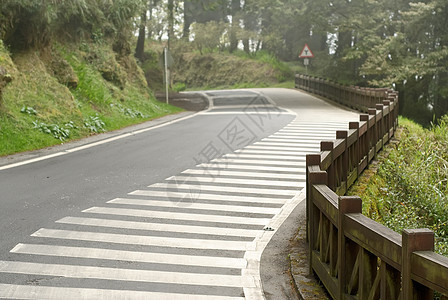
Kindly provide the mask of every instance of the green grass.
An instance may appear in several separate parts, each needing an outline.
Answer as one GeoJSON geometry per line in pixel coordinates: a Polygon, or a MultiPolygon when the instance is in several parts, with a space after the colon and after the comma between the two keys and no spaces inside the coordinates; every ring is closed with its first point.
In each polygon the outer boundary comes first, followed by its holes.
{"type": "Polygon", "coordinates": [[[277,79],[279,83],[281,83],[293,79],[294,73],[289,64],[283,62],[278,59],[272,54],[266,51],[259,51],[253,54],[248,54],[243,51],[238,51],[240,56],[245,58],[250,59],[264,63],[270,65],[273,69],[278,71],[277,79]]]}
{"type": "MultiPolygon", "coordinates": [[[[124,58],[127,70],[115,60],[113,52],[105,45],[98,46],[93,44],[83,48],[55,46],[50,56],[66,62],[67,73],[73,73],[79,80],[77,88],[69,88],[59,82],[51,69],[52,63],[45,53],[32,52],[14,54],[14,63],[10,58],[7,68],[13,75],[13,80],[3,91],[0,106],[0,156],[47,147],[105,131],[110,131],[181,111],[181,109],[156,101],[152,93],[147,87],[143,76],[132,57],[124,58]],[[107,60],[112,71],[112,77],[117,76],[118,80],[107,81],[101,73],[107,60]]],[[[10,56],[4,48],[0,48],[0,56],[5,61],[10,56]]]]}
{"type": "Polygon", "coordinates": [[[238,51],[234,53],[222,52],[213,52],[201,54],[189,51],[185,52],[176,53],[173,74],[173,80],[175,85],[181,84],[188,90],[221,89],[251,88],[262,87],[274,87],[280,84],[283,86],[293,87],[294,73],[289,66],[268,53],[261,51],[257,54],[249,55],[242,51],[238,51]]]}
{"type": "Polygon", "coordinates": [[[212,90],[231,89],[237,89],[258,88],[292,88],[296,87],[294,81],[284,81],[286,82],[276,83],[240,83],[232,85],[209,86],[195,87],[185,89],[188,91],[212,90]]]}
{"type": "Polygon", "coordinates": [[[440,120],[440,124],[429,129],[425,129],[413,122],[404,118],[400,118],[401,132],[399,142],[387,147],[386,155],[381,156],[377,172],[369,175],[367,180],[362,180],[348,192],[352,195],[359,195],[363,200],[363,213],[373,219],[400,233],[404,228],[428,228],[434,231],[436,236],[436,251],[441,254],[448,255],[448,198],[448,151],[446,146],[448,142],[448,115],[440,120]]]}

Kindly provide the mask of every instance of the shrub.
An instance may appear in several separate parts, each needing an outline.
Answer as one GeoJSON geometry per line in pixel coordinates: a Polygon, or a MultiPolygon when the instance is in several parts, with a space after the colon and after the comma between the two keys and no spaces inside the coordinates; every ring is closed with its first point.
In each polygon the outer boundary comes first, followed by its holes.
{"type": "Polygon", "coordinates": [[[430,129],[424,129],[420,126],[406,119],[400,119],[402,130],[400,141],[394,148],[390,149],[389,155],[381,160],[377,173],[369,179],[367,188],[362,189],[361,197],[364,203],[363,212],[373,219],[384,224],[395,231],[400,232],[406,228],[428,228],[434,231],[436,236],[436,251],[444,255],[448,255],[448,203],[448,152],[446,146],[448,142],[448,115],[440,120],[439,125],[435,125],[430,129]]]}

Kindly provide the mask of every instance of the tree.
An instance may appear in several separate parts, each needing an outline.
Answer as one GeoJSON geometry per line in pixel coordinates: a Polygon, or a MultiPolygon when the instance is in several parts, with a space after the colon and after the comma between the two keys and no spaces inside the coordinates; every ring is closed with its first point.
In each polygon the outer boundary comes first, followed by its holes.
{"type": "Polygon", "coordinates": [[[238,32],[240,31],[241,9],[241,5],[240,0],[231,0],[231,14],[232,18],[229,37],[230,39],[230,44],[229,48],[230,52],[232,52],[236,50],[238,46],[239,41],[238,38],[238,32]]]}
{"type": "Polygon", "coordinates": [[[146,4],[148,5],[144,7],[140,18],[139,32],[136,47],[135,53],[135,57],[141,61],[145,60],[144,59],[144,50],[146,35],[147,18],[148,8],[151,9],[149,5],[149,3],[146,4]]]}

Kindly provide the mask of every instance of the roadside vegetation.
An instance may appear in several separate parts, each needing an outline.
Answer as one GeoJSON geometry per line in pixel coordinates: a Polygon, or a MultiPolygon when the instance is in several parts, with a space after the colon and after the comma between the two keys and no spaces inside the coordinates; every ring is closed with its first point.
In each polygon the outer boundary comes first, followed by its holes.
{"type": "Polygon", "coordinates": [[[399,140],[388,145],[379,157],[377,167],[368,169],[358,182],[350,189],[349,194],[360,196],[363,201],[363,214],[384,225],[400,233],[403,229],[428,228],[434,231],[436,236],[436,252],[448,256],[448,148],[448,116],[443,116],[438,124],[427,129],[405,118],[399,118],[400,128],[397,133],[399,140]]]}
{"type": "Polygon", "coordinates": [[[181,109],[158,102],[154,96],[154,92],[163,91],[162,52],[167,43],[165,35],[168,31],[173,59],[171,70],[171,90],[177,92],[185,90],[278,86],[293,87],[293,73],[290,68],[279,60],[274,52],[262,49],[255,51],[244,51],[235,46],[234,38],[247,40],[254,31],[239,32],[237,38],[232,28],[223,19],[218,22],[200,22],[198,13],[211,14],[212,19],[219,14],[225,17],[220,5],[193,5],[193,10],[184,11],[184,16],[196,19],[193,25],[183,28],[196,37],[191,40],[179,38],[179,32],[174,30],[174,24],[179,24],[180,1],[119,0],[115,1],[77,0],[44,2],[35,0],[4,0],[0,5],[0,156],[46,147],[106,131],[112,130],[181,111],[181,109]]]}
{"type": "Polygon", "coordinates": [[[124,10],[125,3],[116,2],[111,6],[105,2],[95,1],[65,1],[64,5],[54,2],[46,4],[31,0],[17,1],[2,1],[0,12],[0,156],[46,147],[95,134],[120,128],[181,111],[181,109],[156,101],[152,92],[147,86],[144,74],[131,51],[133,24],[133,16],[140,11],[141,5],[127,5],[124,10]]]}
{"type": "MultiPolygon", "coordinates": [[[[186,43],[182,41],[173,42],[171,53],[173,58],[173,63],[171,76],[172,90],[177,92],[191,90],[228,89],[266,87],[283,87],[294,88],[294,72],[289,64],[283,62],[270,53],[262,51],[252,54],[248,54],[243,51],[236,51],[232,54],[227,51],[215,51],[211,49],[201,55],[190,43],[186,43]]],[[[145,53],[146,60],[142,64],[149,86],[155,90],[163,90],[163,73],[161,61],[161,54],[163,50],[160,45],[156,46],[152,45],[145,53]]]]}
{"type": "Polygon", "coordinates": [[[3,45],[0,46],[1,57],[7,62],[8,75],[13,79],[3,90],[0,111],[0,155],[6,155],[18,152],[37,149],[98,133],[113,130],[182,110],[156,101],[146,84],[143,72],[138,67],[132,57],[127,57],[118,62],[115,58],[115,54],[106,44],[90,43],[80,44],[54,44],[49,48],[36,51],[26,51],[14,54],[13,59],[3,45]]]}

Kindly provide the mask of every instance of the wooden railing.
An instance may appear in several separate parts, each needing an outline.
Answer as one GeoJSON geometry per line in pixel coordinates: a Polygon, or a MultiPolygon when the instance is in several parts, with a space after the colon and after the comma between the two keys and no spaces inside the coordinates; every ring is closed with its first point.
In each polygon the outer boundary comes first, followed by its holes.
{"type": "MultiPolygon", "coordinates": [[[[344,196],[347,190],[356,180],[369,163],[390,139],[397,128],[398,106],[398,94],[390,90],[380,90],[384,97],[376,100],[375,108],[367,109],[368,114],[361,114],[359,122],[349,122],[349,131],[337,131],[335,140],[322,142],[320,154],[307,155],[307,235],[310,253],[310,272],[315,272],[333,299],[433,299],[435,291],[439,293],[441,299],[448,300],[448,258],[434,253],[434,233],[427,229],[404,230],[401,235],[363,215],[361,198],[354,196],[344,196]]],[[[353,94],[341,102],[357,101],[357,97],[366,103],[373,100],[367,98],[362,89],[341,86],[324,80],[298,75],[296,79],[297,87],[301,89],[305,82],[308,91],[315,92],[331,100],[349,91],[353,94]],[[334,92],[332,96],[327,95],[334,92]]],[[[369,90],[369,95],[375,94],[375,90],[369,90]]]]}
{"type": "Polygon", "coordinates": [[[295,77],[295,87],[307,91],[339,103],[341,104],[367,113],[369,108],[375,107],[377,103],[382,103],[383,100],[388,98],[389,94],[394,92],[393,90],[384,88],[368,88],[362,87],[341,85],[333,81],[311,76],[297,74],[295,77]]]}

